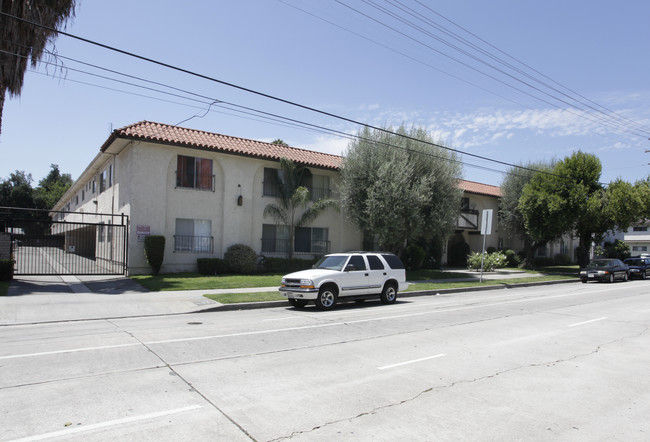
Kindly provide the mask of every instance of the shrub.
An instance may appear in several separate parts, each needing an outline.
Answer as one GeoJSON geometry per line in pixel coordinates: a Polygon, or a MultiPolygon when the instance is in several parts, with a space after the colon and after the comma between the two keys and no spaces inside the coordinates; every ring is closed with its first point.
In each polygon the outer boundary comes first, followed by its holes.
{"type": "Polygon", "coordinates": [[[505,256],[507,261],[507,266],[510,267],[519,267],[522,263],[523,261],[521,256],[517,254],[514,250],[510,249],[508,249],[502,252],[505,256]]]}
{"type": "Polygon", "coordinates": [[[306,260],[298,258],[287,258],[265,257],[262,262],[263,269],[267,273],[281,273],[285,274],[307,269],[312,267],[316,263],[317,259],[306,260]]]}
{"type": "MultiPolygon", "coordinates": [[[[505,254],[502,252],[495,252],[491,253],[486,253],[483,262],[483,270],[489,272],[493,271],[498,268],[504,268],[507,264],[507,260],[505,254]]],[[[474,252],[467,256],[467,265],[469,269],[476,270],[480,270],[481,268],[482,254],[478,252],[474,252]]]]}
{"type": "Polygon", "coordinates": [[[425,256],[425,252],[423,248],[417,245],[409,245],[405,250],[402,258],[404,262],[406,268],[410,270],[417,270],[421,268],[423,264],[425,256]]]}
{"type": "Polygon", "coordinates": [[[13,279],[14,265],[14,261],[9,259],[7,260],[0,260],[0,281],[9,281],[13,279]]]}
{"type": "Polygon", "coordinates": [[[251,247],[243,244],[236,244],[229,247],[224,255],[224,260],[231,272],[242,274],[248,274],[255,273],[257,269],[257,255],[251,247]]]}
{"type": "Polygon", "coordinates": [[[162,265],[164,257],[165,237],[160,235],[152,235],[145,237],[144,248],[146,260],[152,268],[153,274],[158,274],[162,265]]]}
{"type": "Polygon", "coordinates": [[[554,264],[556,265],[563,266],[570,265],[571,263],[571,259],[569,255],[565,254],[556,254],[554,257],[554,264]]]}
{"type": "Polygon", "coordinates": [[[538,257],[534,259],[533,263],[535,267],[546,267],[555,265],[555,262],[553,258],[549,257],[538,257]]]}
{"type": "Polygon", "coordinates": [[[214,275],[227,273],[229,270],[226,262],[224,259],[216,258],[198,258],[197,261],[198,272],[202,274],[209,275],[214,275]]]}

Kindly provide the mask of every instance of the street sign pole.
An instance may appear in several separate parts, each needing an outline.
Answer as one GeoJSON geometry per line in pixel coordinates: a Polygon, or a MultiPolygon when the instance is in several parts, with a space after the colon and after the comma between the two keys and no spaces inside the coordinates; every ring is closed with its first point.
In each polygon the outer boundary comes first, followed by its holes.
{"type": "Polygon", "coordinates": [[[483,241],[482,254],[480,276],[480,283],[482,283],[483,277],[484,264],[485,256],[486,236],[491,234],[492,220],[493,213],[493,209],[484,209],[482,212],[481,229],[481,233],[483,236],[483,241]]]}

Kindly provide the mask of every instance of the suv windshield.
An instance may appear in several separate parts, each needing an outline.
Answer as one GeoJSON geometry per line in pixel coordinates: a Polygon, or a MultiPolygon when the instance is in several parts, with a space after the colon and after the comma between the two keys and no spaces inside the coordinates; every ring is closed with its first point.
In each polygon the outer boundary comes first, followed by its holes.
{"type": "Polygon", "coordinates": [[[342,269],[348,257],[346,256],[325,256],[319,260],[314,266],[314,268],[325,269],[339,271],[342,269]]]}

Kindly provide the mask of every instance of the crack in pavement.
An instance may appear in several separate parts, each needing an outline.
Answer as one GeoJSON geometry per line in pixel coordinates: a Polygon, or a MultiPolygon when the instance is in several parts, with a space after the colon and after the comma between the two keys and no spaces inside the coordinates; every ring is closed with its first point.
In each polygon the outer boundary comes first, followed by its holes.
{"type": "Polygon", "coordinates": [[[368,416],[376,414],[382,411],[416,401],[421,397],[434,391],[438,391],[451,388],[461,384],[469,384],[488,380],[504,374],[524,369],[542,367],[549,367],[557,364],[591,356],[600,352],[603,347],[629,339],[639,337],[647,333],[649,329],[644,325],[642,330],[638,333],[614,339],[598,345],[593,351],[586,353],[578,354],[568,358],[549,361],[518,366],[470,380],[461,380],[453,382],[449,384],[435,387],[430,387],[409,398],[393,403],[380,406],[352,417],[344,418],[331,421],[314,427],[308,430],[296,431],[287,436],[282,436],[271,440],[268,442],[275,442],[292,438],[301,435],[308,434],[329,426],[344,422],[350,422],[368,416]]]}

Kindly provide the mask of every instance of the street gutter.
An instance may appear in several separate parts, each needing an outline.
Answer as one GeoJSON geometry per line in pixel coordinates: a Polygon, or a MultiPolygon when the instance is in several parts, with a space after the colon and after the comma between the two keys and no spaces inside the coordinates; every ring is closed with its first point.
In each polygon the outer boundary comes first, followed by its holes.
{"type": "MultiPolygon", "coordinates": [[[[517,288],[534,287],[538,286],[580,282],[580,279],[564,279],[566,280],[544,281],[536,282],[518,283],[471,287],[442,289],[404,292],[399,293],[398,298],[416,297],[423,296],[435,296],[445,294],[508,289],[517,288]]],[[[221,311],[226,311],[247,310],[289,306],[287,299],[277,301],[269,301],[225,304],[200,310],[195,313],[201,313],[221,311]]]]}

